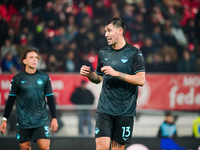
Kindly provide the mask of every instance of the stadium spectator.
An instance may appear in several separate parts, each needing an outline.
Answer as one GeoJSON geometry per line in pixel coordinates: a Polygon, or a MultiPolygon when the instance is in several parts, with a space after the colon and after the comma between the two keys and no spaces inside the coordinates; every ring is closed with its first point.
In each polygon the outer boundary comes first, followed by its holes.
{"type": "Polygon", "coordinates": [[[29,32],[35,32],[35,24],[32,11],[30,10],[28,10],[25,15],[20,22],[20,27],[21,33],[26,26],[29,30],[29,32]]]}
{"type": "Polygon", "coordinates": [[[19,34],[15,33],[15,31],[13,27],[9,27],[8,29],[8,33],[7,34],[6,39],[10,39],[11,43],[18,46],[20,43],[20,38],[19,34]]]}
{"type": "Polygon", "coordinates": [[[183,55],[180,59],[178,63],[178,72],[182,73],[197,72],[196,63],[196,61],[194,55],[190,53],[186,48],[183,52],[183,55]]]}
{"type": "Polygon", "coordinates": [[[159,49],[163,44],[164,42],[162,39],[161,31],[161,27],[158,25],[156,26],[154,26],[152,30],[152,32],[150,37],[151,37],[153,41],[153,45],[157,48],[159,49]]]}
{"type": "Polygon", "coordinates": [[[0,41],[0,45],[1,47],[4,43],[7,36],[8,25],[6,21],[2,16],[0,13],[0,38],[1,36],[0,41]]]}
{"type": "Polygon", "coordinates": [[[151,37],[146,37],[144,41],[144,43],[140,49],[142,53],[145,60],[146,60],[147,56],[151,53],[153,53],[157,50],[155,46],[153,45],[153,41],[151,37]]]}
{"type": "Polygon", "coordinates": [[[17,59],[16,59],[11,52],[7,52],[5,56],[5,57],[2,58],[2,63],[1,61],[2,68],[2,72],[7,73],[11,73],[15,74],[20,71],[20,67],[21,68],[19,63],[17,59]]]}
{"type": "Polygon", "coordinates": [[[67,54],[67,57],[65,63],[65,71],[68,72],[74,72],[75,70],[76,65],[75,60],[75,55],[74,51],[70,50],[67,54]]]}
{"type": "Polygon", "coordinates": [[[14,58],[16,56],[17,58],[17,52],[14,45],[12,45],[10,40],[8,38],[7,40],[6,38],[5,43],[1,48],[1,50],[0,57],[3,58],[4,58],[8,52],[11,52],[14,58]]]}
{"type": "Polygon", "coordinates": [[[183,30],[187,39],[188,43],[193,42],[191,43],[196,43],[197,42],[196,35],[195,20],[191,18],[192,19],[188,19],[187,23],[183,28],[183,30]]]}
{"type": "Polygon", "coordinates": [[[55,55],[54,54],[50,54],[49,56],[48,54],[47,63],[47,70],[45,71],[50,72],[59,72],[59,68],[60,70],[59,66],[60,67],[57,59],[55,55]]]}
{"type": "Polygon", "coordinates": [[[15,14],[14,13],[11,17],[10,21],[8,21],[8,27],[10,27],[14,28],[15,33],[18,34],[19,33],[20,21],[20,17],[19,17],[15,14]]]}

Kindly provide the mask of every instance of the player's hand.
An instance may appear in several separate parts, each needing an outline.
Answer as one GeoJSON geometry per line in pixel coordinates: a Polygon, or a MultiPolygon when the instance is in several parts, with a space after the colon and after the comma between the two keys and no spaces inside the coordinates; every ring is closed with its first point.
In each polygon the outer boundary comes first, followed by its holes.
{"type": "Polygon", "coordinates": [[[2,123],[0,127],[1,132],[4,133],[6,132],[7,124],[7,122],[6,121],[2,121],[2,123]]]}
{"type": "Polygon", "coordinates": [[[105,73],[104,74],[108,75],[113,76],[113,77],[118,76],[119,72],[115,71],[111,66],[105,66],[101,68],[101,71],[105,73]]]}
{"type": "Polygon", "coordinates": [[[84,76],[87,76],[88,77],[91,73],[90,67],[89,67],[85,65],[83,65],[80,70],[80,74],[84,76]]]}
{"type": "Polygon", "coordinates": [[[57,131],[58,127],[57,119],[55,118],[53,118],[51,122],[51,131],[53,132],[57,131]]]}

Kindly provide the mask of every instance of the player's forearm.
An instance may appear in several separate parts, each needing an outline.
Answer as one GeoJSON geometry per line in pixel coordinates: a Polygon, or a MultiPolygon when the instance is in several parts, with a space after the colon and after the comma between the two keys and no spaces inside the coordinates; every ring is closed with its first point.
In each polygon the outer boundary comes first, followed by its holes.
{"type": "Polygon", "coordinates": [[[135,85],[143,86],[145,82],[145,72],[140,72],[134,75],[131,75],[120,72],[119,71],[117,77],[122,80],[135,85]]]}
{"type": "Polygon", "coordinates": [[[47,103],[49,107],[50,113],[52,117],[52,118],[56,118],[56,112],[55,101],[53,95],[49,96],[47,96],[47,103]]]}
{"type": "Polygon", "coordinates": [[[103,79],[103,77],[98,75],[97,73],[93,72],[92,72],[87,76],[90,81],[94,83],[99,84],[103,79]]]}
{"type": "Polygon", "coordinates": [[[16,96],[9,96],[7,102],[6,100],[5,110],[4,108],[4,113],[3,117],[7,118],[8,119],[12,110],[16,96]]]}

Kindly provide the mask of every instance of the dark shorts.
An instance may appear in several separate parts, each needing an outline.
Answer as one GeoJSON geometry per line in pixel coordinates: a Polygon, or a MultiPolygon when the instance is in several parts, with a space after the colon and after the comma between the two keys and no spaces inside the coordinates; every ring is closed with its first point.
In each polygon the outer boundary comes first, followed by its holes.
{"type": "Polygon", "coordinates": [[[49,139],[50,133],[48,127],[49,126],[44,126],[40,127],[31,129],[19,129],[18,127],[16,134],[16,141],[19,141],[19,143],[23,143],[25,142],[32,141],[36,142],[39,139],[49,139]]]}
{"type": "Polygon", "coordinates": [[[134,119],[133,117],[115,116],[113,116],[106,114],[96,113],[96,121],[95,134],[95,138],[102,137],[110,137],[112,141],[114,141],[121,144],[127,144],[131,142],[132,133],[133,129],[134,119]]]}

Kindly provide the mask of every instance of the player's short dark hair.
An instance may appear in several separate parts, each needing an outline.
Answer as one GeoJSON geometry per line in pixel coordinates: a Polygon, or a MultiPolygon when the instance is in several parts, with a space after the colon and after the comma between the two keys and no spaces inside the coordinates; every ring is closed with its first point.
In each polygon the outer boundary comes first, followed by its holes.
{"type": "Polygon", "coordinates": [[[168,116],[172,116],[172,112],[170,111],[166,111],[165,114],[166,118],[168,116]]]}
{"type": "Polygon", "coordinates": [[[123,35],[125,35],[126,27],[126,25],[122,18],[112,18],[108,20],[107,20],[104,25],[106,26],[110,24],[112,24],[117,27],[121,27],[123,30],[123,35]]]}
{"type": "Polygon", "coordinates": [[[33,52],[35,52],[38,56],[38,60],[40,58],[38,50],[33,48],[29,48],[31,49],[25,49],[22,54],[21,59],[22,63],[24,66],[25,68],[25,64],[23,62],[24,59],[26,59],[28,53],[33,52]]]}

